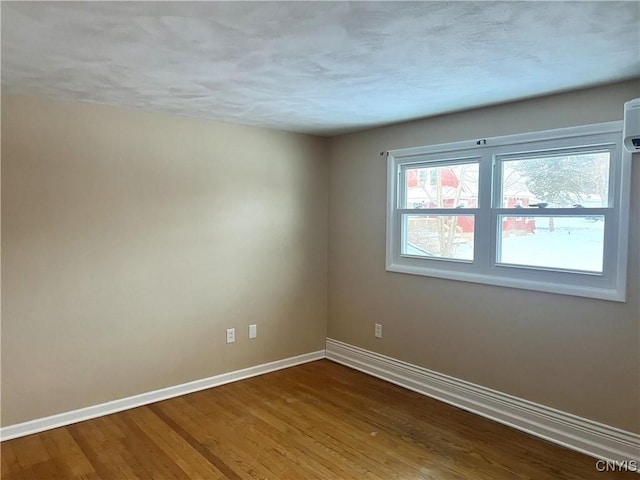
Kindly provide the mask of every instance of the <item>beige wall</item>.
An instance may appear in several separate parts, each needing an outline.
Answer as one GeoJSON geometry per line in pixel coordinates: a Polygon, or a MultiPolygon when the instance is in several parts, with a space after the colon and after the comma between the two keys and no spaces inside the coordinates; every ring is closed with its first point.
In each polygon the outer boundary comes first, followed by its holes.
{"type": "Polygon", "coordinates": [[[61,103],[18,97],[2,97],[2,425],[8,425],[324,348],[326,333],[327,164],[325,140],[309,136],[83,104],[61,103]],[[237,328],[237,343],[225,345],[225,328],[237,328]],[[247,325],[258,323],[258,339],[247,340],[247,325]]]}
{"type": "Polygon", "coordinates": [[[402,124],[329,139],[97,106],[4,96],[2,106],[2,425],[8,425],[320,349],[324,346],[328,318],[328,336],[498,390],[628,430],[640,432],[640,207],[640,164],[634,166],[628,300],[625,304],[392,273],[384,271],[386,178],[383,150],[621,119],[623,101],[640,96],[638,81],[402,124]],[[224,344],[224,330],[235,325],[239,340],[233,345],[224,344]],[[259,337],[251,342],[245,337],[248,323],[258,323],[259,337]],[[329,195],[329,292],[327,288],[327,190],[329,195]],[[373,338],[373,323],[384,324],[384,339],[373,338]]]}
{"type": "Polygon", "coordinates": [[[640,234],[640,157],[634,160],[627,304],[385,272],[386,159],[379,154],[385,150],[623,119],[623,102],[640,96],[640,85],[638,81],[423,120],[333,138],[330,142],[329,206],[329,307],[328,336],[465,380],[621,428],[640,433],[640,284],[639,280],[640,234]],[[379,340],[373,336],[373,323],[384,324],[384,338],[379,340]]]}

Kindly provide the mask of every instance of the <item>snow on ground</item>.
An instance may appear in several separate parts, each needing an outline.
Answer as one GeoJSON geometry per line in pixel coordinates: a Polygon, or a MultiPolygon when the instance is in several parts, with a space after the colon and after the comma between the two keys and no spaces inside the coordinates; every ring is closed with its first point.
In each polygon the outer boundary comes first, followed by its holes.
{"type": "Polygon", "coordinates": [[[536,217],[536,233],[532,235],[506,237],[502,239],[502,263],[597,272],[602,272],[603,259],[604,221],[600,219],[580,217],[554,217],[555,232],[549,231],[549,217],[536,217]]]}
{"type": "MultiPolygon", "coordinates": [[[[554,231],[550,231],[549,224],[549,217],[536,217],[536,229],[535,234],[516,234],[516,232],[505,232],[501,242],[501,251],[502,255],[500,263],[507,264],[559,269],[566,269],[602,273],[603,258],[604,224],[602,217],[554,217],[554,231]]],[[[473,260],[473,243],[469,243],[457,245],[453,258],[460,260],[473,260]]]]}

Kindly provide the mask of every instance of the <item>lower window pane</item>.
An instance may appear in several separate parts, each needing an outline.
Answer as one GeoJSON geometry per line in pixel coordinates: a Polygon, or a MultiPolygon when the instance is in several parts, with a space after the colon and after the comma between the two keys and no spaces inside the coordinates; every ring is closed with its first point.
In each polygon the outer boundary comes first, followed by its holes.
{"type": "Polygon", "coordinates": [[[402,245],[402,255],[472,261],[473,257],[474,233],[474,215],[457,215],[453,216],[435,215],[404,215],[404,221],[402,245]]]}
{"type": "Polygon", "coordinates": [[[499,223],[502,227],[501,239],[498,243],[497,263],[515,265],[601,273],[603,269],[604,227],[604,216],[572,217],[565,216],[535,217],[522,217],[500,216],[499,223]]]}

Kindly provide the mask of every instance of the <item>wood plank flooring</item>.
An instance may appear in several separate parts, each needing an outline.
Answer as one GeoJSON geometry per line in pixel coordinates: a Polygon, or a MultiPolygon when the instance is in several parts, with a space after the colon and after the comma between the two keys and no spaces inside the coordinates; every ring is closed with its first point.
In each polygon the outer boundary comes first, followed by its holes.
{"type": "Polygon", "coordinates": [[[375,480],[450,479],[497,480],[501,479],[578,480],[638,477],[628,472],[598,473],[595,468],[595,459],[571,451],[326,360],[315,362],[38,434],[3,442],[1,448],[2,480],[97,479],[216,479],[243,480],[266,479],[334,479],[375,480]]]}

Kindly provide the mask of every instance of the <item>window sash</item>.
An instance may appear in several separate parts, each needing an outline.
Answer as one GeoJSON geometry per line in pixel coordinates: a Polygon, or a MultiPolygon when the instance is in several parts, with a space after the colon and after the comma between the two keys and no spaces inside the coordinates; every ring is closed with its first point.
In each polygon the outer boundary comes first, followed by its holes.
{"type": "MultiPolygon", "coordinates": [[[[399,256],[405,258],[415,258],[432,260],[436,261],[459,262],[470,264],[474,263],[475,257],[475,228],[474,231],[474,243],[472,247],[474,254],[474,259],[470,259],[451,257],[414,255],[402,252],[402,247],[408,243],[408,220],[410,216],[433,217],[473,217],[475,226],[475,216],[466,210],[460,209],[437,209],[440,211],[446,211],[446,213],[438,214],[432,213],[431,209],[403,209],[406,213],[399,215],[400,241],[400,249],[399,256]]],[[[451,240],[455,241],[455,232],[451,240]]]]}

